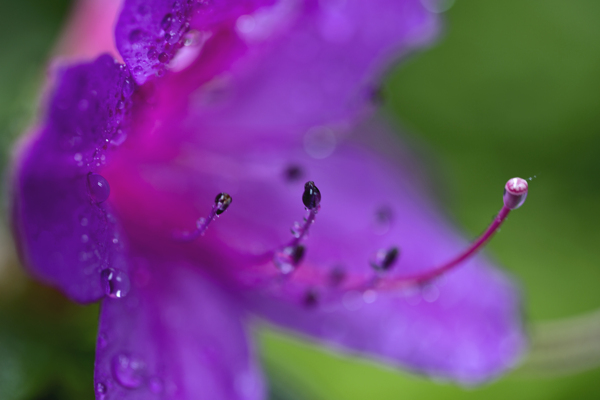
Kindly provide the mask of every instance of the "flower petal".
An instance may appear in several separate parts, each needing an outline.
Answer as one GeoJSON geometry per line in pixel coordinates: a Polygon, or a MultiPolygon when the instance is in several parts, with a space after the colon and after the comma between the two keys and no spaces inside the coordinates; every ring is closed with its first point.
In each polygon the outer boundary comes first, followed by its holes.
{"type": "Polygon", "coordinates": [[[147,400],[168,398],[176,400],[207,398],[214,400],[258,400],[264,398],[262,378],[248,343],[242,322],[244,318],[241,307],[214,283],[200,276],[199,271],[190,267],[173,264],[157,266],[138,260],[132,276],[132,289],[129,295],[122,299],[106,299],[102,306],[98,339],[95,376],[97,399],[147,400]]]}
{"type": "Polygon", "coordinates": [[[23,261],[40,279],[59,287],[74,300],[82,302],[95,301],[103,295],[99,271],[108,266],[126,270],[122,257],[118,231],[109,206],[103,201],[109,193],[109,187],[89,186],[107,183],[97,175],[92,175],[106,160],[106,148],[110,141],[124,134],[122,125],[133,86],[128,73],[109,56],[102,56],[92,63],[67,68],[60,73],[48,109],[45,125],[23,143],[14,175],[13,212],[13,224],[23,261]]]}
{"type": "Polygon", "coordinates": [[[239,15],[253,12],[256,8],[272,4],[274,0],[185,0],[180,1],[164,0],[125,0],[115,31],[117,46],[125,62],[132,71],[137,82],[141,84],[158,71],[163,70],[166,65],[183,45],[185,34],[191,29],[206,32],[213,32],[224,26],[231,25],[239,15]]]}
{"type": "Polygon", "coordinates": [[[255,14],[238,19],[237,30],[241,38],[247,42],[250,49],[249,56],[226,76],[218,89],[225,93],[211,103],[201,102],[198,111],[198,122],[223,127],[225,135],[231,128],[258,130],[270,134],[286,129],[302,134],[311,127],[325,123],[347,122],[361,116],[378,88],[378,79],[389,64],[410,50],[430,42],[438,31],[437,18],[423,7],[420,0],[362,0],[305,2],[292,0],[281,2],[271,9],[259,10],[255,14]]]}
{"type": "MultiPolygon", "coordinates": [[[[172,161],[136,153],[135,165],[122,163],[133,157],[124,152],[117,163],[121,167],[111,173],[117,186],[115,204],[121,215],[126,215],[125,228],[149,253],[174,254],[204,266],[211,273],[247,291],[252,309],[276,323],[350,350],[358,351],[426,373],[471,383],[490,378],[515,364],[526,343],[521,320],[519,294],[513,283],[499,272],[482,256],[475,257],[439,279],[421,292],[415,286],[408,291],[372,292],[364,298],[361,293],[332,288],[328,276],[336,267],[366,283],[376,275],[369,264],[377,250],[398,246],[402,255],[389,276],[404,276],[431,269],[451,259],[468,245],[434,209],[411,179],[410,163],[403,166],[386,158],[382,152],[372,152],[355,142],[337,143],[325,158],[314,158],[302,143],[271,139],[262,141],[240,137],[236,142],[210,140],[221,136],[208,129],[197,147],[189,142],[179,151],[168,150],[172,161]],[[274,262],[273,254],[291,240],[290,227],[305,214],[301,198],[304,183],[313,180],[322,193],[321,209],[310,229],[310,236],[301,243],[307,247],[304,260],[288,279],[283,279],[274,262]],[[212,224],[204,236],[191,243],[175,243],[169,233],[191,226],[195,219],[207,214],[214,196],[221,191],[229,193],[234,200],[225,214],[212,224]],[[306,295],[313,290],[317,292],[316,310],[306,306],[306,295]],[[298,174],[288,175],[289,167],[297,168],[298,174]]],[[[360,132],[372,142],[379,140],[376,127],[363,126],[360,132]]],[[[381,146],[401,160],[396,143],[388,137],[381,146]]]]}

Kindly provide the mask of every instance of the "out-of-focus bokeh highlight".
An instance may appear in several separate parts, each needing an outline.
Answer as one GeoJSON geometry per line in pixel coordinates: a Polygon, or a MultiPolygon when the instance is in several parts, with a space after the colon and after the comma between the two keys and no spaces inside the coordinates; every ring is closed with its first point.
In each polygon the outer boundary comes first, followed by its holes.
{"type": "MultiPolygon", "coordinates": [[[[600,245],[600,45],[600,3],[596,0],[421,0],[434,11],[443,13],[446,28],[438,43],[406,60],[389,74],[382,91],[382,113],[393,122],[433,177],[431,186],[441,208],[473,237],[485,227],[501,203],[503,183],[512,176],[532,177],[527,204],[512,215],[488,248],[488,253],[521,281],[532,339],[532,352],[519,369],[491,384],[467,389],[402,372],[371,362],[337,354],[263,328],[259,334],[264,364],[271,382],[272,400],[430,399],[600,399],[600,245]]],[[[3,215],[0,236],[0,399],[93,399],[92,375],[98,307],[73,305],[54,290],[36,284],[20,269],[7,228],[9,216],[3,215]]],[[[0,2],[0,132],[0,165],[6,177],[13,140],[34,121],[51,54],[70,7],[68,0],[4,0],[0,2]]]]}

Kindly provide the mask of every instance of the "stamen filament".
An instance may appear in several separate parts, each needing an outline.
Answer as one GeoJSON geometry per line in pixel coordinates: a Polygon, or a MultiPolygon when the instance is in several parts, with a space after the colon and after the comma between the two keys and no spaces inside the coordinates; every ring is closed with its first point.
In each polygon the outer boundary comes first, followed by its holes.
{"type": "Polygon", "coordinates": [[[196,221],[196,230],[189,232],[176,232],[172,235],[174,239],[180,241],[192,241],[201,236],[204,235],[210,224],[213,221],[228,208],[232,200],[231,196],[226,193],[220,193],[215,197],[215,202],[209,214],[206,218],[201,218],[196,221]]]}

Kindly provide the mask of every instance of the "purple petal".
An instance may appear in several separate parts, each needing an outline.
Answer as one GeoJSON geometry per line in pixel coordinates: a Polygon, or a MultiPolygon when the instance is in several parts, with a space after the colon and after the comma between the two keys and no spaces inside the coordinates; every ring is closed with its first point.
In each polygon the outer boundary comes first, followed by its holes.
{"type": "Polygon", "coordinates": [[[183,45],[185,41],[185,36],[191,29],[208,33],[231,25],[238,16],[252,12],[259,7],[272,4],[275,0],[183,0],[179,1],[167,0],[126,0],[115,30],[117,46],[125,62],[133,73],[137,82],[141,84],[147,80],[149,76],[163,72],[165,67],[183,45]]]}
{"type": "MultiPolygon", "coordinates": [[[[314,2],[283,1],[271,9],[259,11],[253,15],[238,19],[237,29],[242,39],[246,40],[251,50],[246,62],[235,67],[218,88],[223,94],[215,101],[200,103],[198,122],[226,128],[225,133],[232,128],[261,130],[265,133],[279,132],[284,128],[300,134],[310,127],[326,123],[346,122],[361,116],[379,88],[379,79],[384,69],[406,52],[430,42],[438,30],[437,18],[423,7],[420,0],[354,0],[342,1],[333,0],[314,2]]],[[[206,89],[206,97],[210,98],[211,87],[206,89]]]]}
{"type": "MultiPolygon", "coordinates": [[[[410,164],[402,165],[352,142],[338,143],[341,134],[328,127],[333,145],[325,156],[318,142],[314,143],[320,152],[315,159],[315,148],[289,140],[261,140],[240,135],[236,141],[221,140],[220,130],[205,130],[195,143],[187,141],[180,148],[156,145],[146,154],[134,143],[128,143],[135,153],[122,153],[111,176],[118,188],[114,204],[126,220],[126,230],[151,254],[177,254],[253,294],[248,297],[253,309],[274,322],[349,350],[357,351],[422,372],[470,383],[488,379],[514,365],[525,347],[518,290],[482,256],[469,260],[422,291],[372,292],[365,298],[333,288],[322,278],[338,267],[366,282],[375,275],[369,263],[377,251],[397,246],[401,249],[401,256],[390,276],[399,276],[429,270],[451,259],[468,245],[428,202],[411,179],[410,164]],[[322,193],[321,208],[305,242],[306,255],[295,273],[283,281],[272,256],[292,239],[290,228],[305,215],[302,197],[304,182],[313,180],[322,193]],[[191,226],[197,218],[207,215],[215,195],[227,191],[234,200],[220,219],[214,221],[204,236],[191,243],[176,243],[168,234],[191,226]],[[313,309],[306,309],[306,296],[312,289],[325,299],[313,309]],[[289,174],[290,168],[296,168],[299,173],[289,174]]],[[[377,129],[363,125],[361,134],[372,142],[378,140],[377,129]]],[[[396,144],[389,140],[381,145],[397,159],[403,160],[396,144]]]]}
{"type": "Polygon", "coordinates": [[[52,96],[44,126],[23,145],[14,176],[13,223],[22,257],[28,267],[41,279],[60,288],[76,301],[87,302],[96,300],[104,294],[99,273],[109,265],[117,269],[126,270],[120,251],[119,235],[110,208],[105,202],[110,190],[103,177],[94,173],[106,160],[106,149],[110,141],[124,134],[121,124],[128,106],[128,98],[133,90],[133,83],[125,69],[108,56],[102,56],[94,62],[63,69],[56,81],[56,88],[52,96]]]}
{"type": "Polygon", "coordinates": [[[201,277],[198,271],[189,267],[173,264],[163,265],[149,264],[139,259],[132,273],[132,290],[125,299],[106,299],[102,305],[97,350],[95,379],[96,399],[147,400],[156,399],[193,400],[205,396],[213,400],[258,400],[264,398],[262,378],[248,343],[242,322],[244,316],[239,306],[213,282],[201,277]]]}

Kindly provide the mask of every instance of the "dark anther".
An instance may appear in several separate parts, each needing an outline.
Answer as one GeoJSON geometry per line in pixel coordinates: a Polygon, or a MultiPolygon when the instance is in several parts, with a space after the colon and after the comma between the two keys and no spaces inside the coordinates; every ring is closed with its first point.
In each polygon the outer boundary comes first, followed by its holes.
{"type": "Polygon", "coordinates": [[[305,253],[305,247],[301,245],[299,245],[292,248],[290,253],[289,254],[291,263],[296,266],[300,264],[304,257],[305,253]]]}
{"type": "Polygon", "coordinates": [[[305,185],[304,191],[302,197],[303,203],[308,210],[312,210],[318,207],[320,203],[321,199],[321,194],[319,190],[316,186],[313,181],[308,181],[305,185]]]}
{"type": "Polygon", "coordinates": [[[319,298],[318,293],[315,289],[311,288],[309,289],[308,289],[304,296],[303,303],[307,308],[313,308],[317,306],[319,298]]]}
{"type": "Polygon", "coordinates": [[[330,284],[335,287],[340,285],[345,279],[346,277],[346,273],[342,267],[337,266],[332,269],[329,276],[330,284]]]}
{"type": "Polygon", "coordinates": [[[216,197],[215,199],[216,213],[218,215],[222,214],[228,207],[231,203],[232,202],[232,198],[229,194],[225,193],[219,193],[216,197]]]}
{"type": "Polygon", "coordinates": [[[371,264],[374,269],[381,271],[387,271],[391,269],[397,261],[399,257],[400,251],[396,246],[388,250],[381,250],[377,252],[375,260],[371,264]]]}
{"type": "Polygon", "coordinates": [[[303,172],[301,168],[299,166],[295,165],[289,165],[284,172],[286,180],[291,181],[289,182],[294,182],[298,180],[303,176],[303,172]]]}

